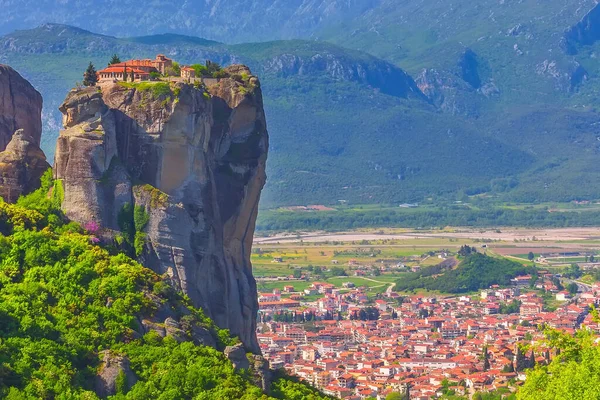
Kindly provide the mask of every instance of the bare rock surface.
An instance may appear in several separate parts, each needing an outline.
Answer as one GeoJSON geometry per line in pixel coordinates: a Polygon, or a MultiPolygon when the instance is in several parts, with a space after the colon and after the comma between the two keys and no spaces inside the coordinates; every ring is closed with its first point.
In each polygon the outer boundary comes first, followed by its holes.
{"type": "Polygon", "coordinates": [[[42,108],[42,97],[33,87],[30,83],[9,66],[0,64],[0,195],[6,202],[15,202],[20,195],[29,193],[38,188],[42,174],[50,167],[46,160],[45,154],[40,148],[40,144],[42,128],[41,116],[42,108]]]}
{"type": "Polygon", "coordinates": [[[255,334],[257,307],[256,283],[252,275],[250,254],[260,194],[266,179],[265,168],[268,146],[268,137],[259,80],[244,66],[231,66],[224,70],[226,77],[207,88],[182,82],[139,84],[110,83],[99,87],[71,91],[61,107],[64,127],[58,140],[55,163],[55,177],[62,181],[65,193],[62,207],[68,217],[83,224],[94,220],[106,231],[123,233],[123,211],[127,204],[143,207],[149,218],[144,228],[145,244],[138,257],[143,264],[161,274],[169,273],[171,284],[189,295],[194,305],[201,308],[221,327],[240,337],[248,351],[260,353],[255,334]]]}
{"type": "Polygon", "coordinates": [[[42,122],[41,118],[42,108],[42,98],[39,92],[26,80],[17,72],[9,66],[0,64],[0,151],[5,150],[13,135],[18,129],[23,129],[28,136],[32,138],[32,143],[39,147],[41,138],[42,128],[42,122]]]}
{"type": "Polygon", "coordinates": [[[250,367],[250,363],[247,356],[246,357],[246,352],[242,344],[238,344],[233,346],[227,346],[224,351],[225,356],[231,361],[233,365],[236,370],[247,369],[250,367]]]}
{"type": "Polygon", "coordinates": [[[30,193],[38,188],[40,183],[40,179],[44,172],[50,168],[44,153],[35,142],[35,138],[28,134],[20,128],[13,136],[5,150],[0,153],[0,195],[6,202],[14,202],[18,199],[20,195],[30,193]]]}
{"type": "Polygon", "coordinates": [[[123,379],[124,388],[122,389],[129,390],[137,382],[137,378],[133,371],[130,369],[129,358],[114,354],[107,350],[101,353],[102,361],[94,382],[95,390],[96,394],[102,398],[104,398],[117,394],[117,382],[119,379],[123,379]]]}

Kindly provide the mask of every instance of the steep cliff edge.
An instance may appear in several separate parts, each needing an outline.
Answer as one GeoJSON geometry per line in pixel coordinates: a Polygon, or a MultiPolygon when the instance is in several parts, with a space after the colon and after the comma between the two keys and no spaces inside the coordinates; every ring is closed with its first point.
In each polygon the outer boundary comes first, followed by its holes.
{"type": "Polygon", "coordinates": [[[57,143],[54,176],[61,181],[64,189],[63,209],[68,217],[83,224],[97,223],[105,240],[113,239],[129,249],[148,267],[161,274],[167,274],[174,285],[182,290],[220,326],[239,336],[248,350],[259,353],[255,332],[257,306],[256,285],[251,270],[250,253],[260,193],[266,179],[265,166],[268,148],[268,137],[259,80],[245,66],[232,66],[224,70],[226,77],[208,88],[183,82],[111,83],[95,88],[72,90],[61,107],[64,126],[57,143]]]}
{"type": "Polygon", "coordinates": [[[9,66],[0,64],[0,151],[4,151],[11,139],[15,131],[22,129],[33,138],[34,144],[39,146],[41,137],[42,129],[41,112],[42,114],[42,98],[40,93],[36,91],[32,85],[17,72],[9,66]]]}
{"type": "Polygon", "coordinates": [[[50,167],[43,152],[40,148],[40,142],[42,130],[41,114],[42,110],[42,97],[33,87],[30,83],[11,67],[0,64],[0,195],[6,202],[14,202],[23,194],[28,194],[39,186],[40,177],[50,167]]]}

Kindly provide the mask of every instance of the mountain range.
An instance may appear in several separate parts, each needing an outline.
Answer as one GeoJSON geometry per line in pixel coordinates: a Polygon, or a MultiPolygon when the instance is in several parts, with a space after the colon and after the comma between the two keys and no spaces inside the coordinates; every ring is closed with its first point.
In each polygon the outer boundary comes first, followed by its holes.
{"type": "Polygon", "coordinates": [[[187,0],[177,5],[166,2],[141,10],[128,0],[104,3],[92,11],[77,1],[4,3],[0,26],[0,62],[14,66],[45,95],[43,149],[51,155],[60,124],[57,109],[65,92],[80,78],[89,60],[101,68],[115,52],[123,58],[150,57],[161,52],[183,63],[203,62],[207,58],[224,64],[245,63],[261,78],[272,142],[262,206],[336,202],[343,199],[356,203],[387,203],[435,198],[455,199],[465,195],[487,194],[511,201],[563,201],[598,198],[593,184],[599,179],[600,124],[596,106],[600,65],[597,60],[600,31],[600,7],[590,0],[572,2],[523,0],[481,1],[363,1],[308,0],[288,2],[208,1],[200,5],[187,0]],[[49,24],[10,33],[14,28],[33,27],[46,21],[82,25],[98,34],[68,25],[49,24]]]}

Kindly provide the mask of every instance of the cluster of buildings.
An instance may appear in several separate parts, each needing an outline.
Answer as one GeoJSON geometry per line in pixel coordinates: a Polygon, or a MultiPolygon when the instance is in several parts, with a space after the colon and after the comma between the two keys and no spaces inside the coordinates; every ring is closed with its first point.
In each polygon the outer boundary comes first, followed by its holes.
{"type": "MultiPolygon", "coordinates": [[[[99,82],[104,82],[118,80],[125,80],[133,75],[135,81],[148,81],[153,73],[164,75],[173,69],[173,60],[160,53],[155,59],[136,59],[110,65],[106,68],[97,72],[99,82]]],[[[182,66],[180,69],[180,77],[184,79],[193,79],[197,77],[194,69],[188,66],[182,66]]]]}
{"type": "MultiPolygon", "coordinates": [[[[590,304],[600,304],[600,285],[591,286],[587,292],[566,300],[555,311],[545,311],[543,298],[535,292],[523,293],[522,287],[516,286],[509,288],[490,287],[478,296],[440,297],[411,296],[403,298],[390,290],[376,301],[368,301],[362,288],[349,288],[344,291],[316,281],[311,289],[323,295],[318,301],[306,302],[282,298],[277,290],[273,295],[263,294],[260,302],[263,315],[276,311],[264,307],[270,302],[294,301],[294,305],[283,310],[297,314],[310,313],[320,318],[310,324],[270,321],[261,323],[258,338],[263,353],[273,368],[283,368],[320,389],[327,394],[343,399],[356,400],[372,397],[383,400],[391,392],[409,393],[411,399],[430,399],[450,390],[459,396],[501,389],[515,390],[524,378],[523,370],[537,363],[547,363],[554,355],[552,349],[531,345],[544,337],[539,326],[546,326],[572,333],[583,325],[600,333],[600,326],[592,321],[589,309],[590,304]],[[375,307],[379,312],[376,320],[349,318],[356,310],[375,307]],[[508,304],[517,305],[507,314],[502,314],[508,304]]],[[[558,292],[543,278],[536,283],[558,292]]]]}

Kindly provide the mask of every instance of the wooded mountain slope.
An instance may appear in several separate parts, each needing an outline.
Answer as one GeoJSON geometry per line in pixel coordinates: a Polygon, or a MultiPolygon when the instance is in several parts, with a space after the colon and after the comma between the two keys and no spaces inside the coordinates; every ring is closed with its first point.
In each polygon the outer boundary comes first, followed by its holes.
{"type": "MultiPolygon", "coordinates": [[[[507,200],[530,201],[593,199],[598,197],[593,187],[600,177],[598,158],[600,130],[597,111],[600,65],[597,60],[600,19],[600,9],[592,0],[564,1],[518,0],[469,2],[366,0],[346,2],[334,0],[301,0],[290,2],[209,1],[200,6],[185,1],[174,14],[169,12],[170,2],[140,10],[127,1],[94,10],[89,26],[107,37],[63,25],[45,25],[35,29],[11,33],[0,39],[0,61],[14,65],[46,95],[46,153],[52,153],[53,133],[57,131],[54,94],[70,88],[90,59],[102,66],[114,52],[126,57],[152,57],[160,51],[184,63],[201,62],[207,57],[225,64],[243,62],[262,78],[266,109],[272,132],[269,177],[262,206],[348,200],[354,203],[416,201],[435,195],[452,200],[462,194],[491,193],[507,200]],[[238,44],[232,46],[209,40],[159,32],[174,32],[238,44]],[[309,39],[245,44],[248,40],[309,39]],[[154,36],[116,39],[146,33],[154,36]]],[[[78,24],[85,10],[78,2],[47,2],[34,6],[26,1],[18,6],[8,5],[0,26],[5,32],[49,20],[78,24]],[[17,26],[18,17],[27,14],[26,20],[17,26]]]]}

